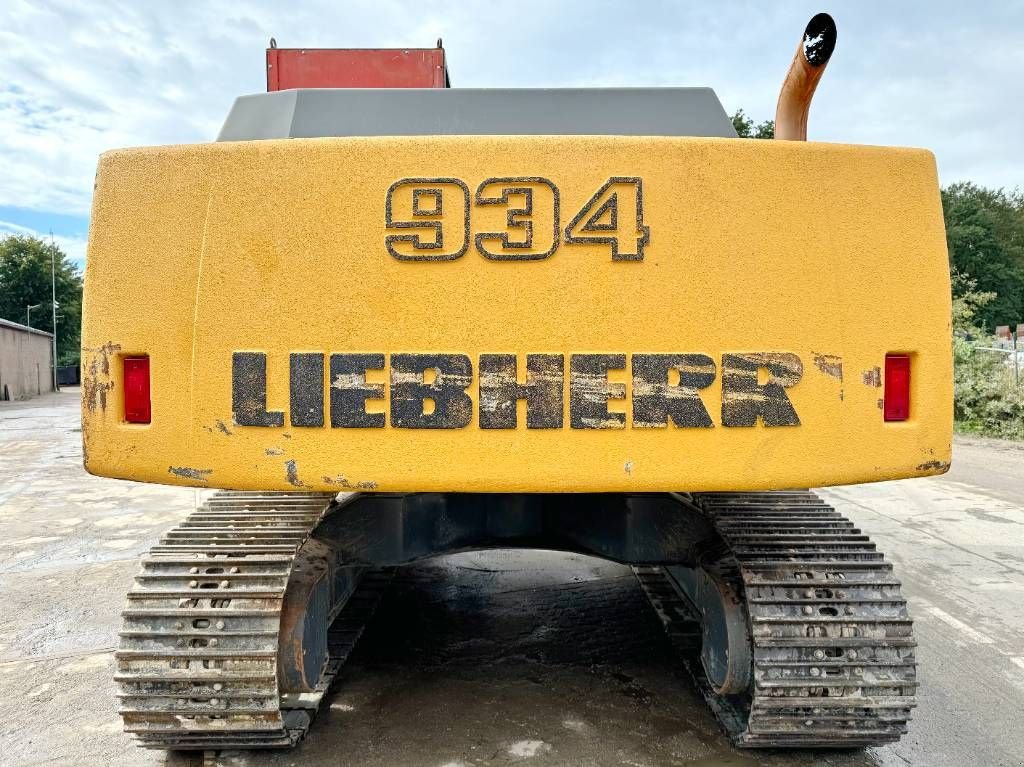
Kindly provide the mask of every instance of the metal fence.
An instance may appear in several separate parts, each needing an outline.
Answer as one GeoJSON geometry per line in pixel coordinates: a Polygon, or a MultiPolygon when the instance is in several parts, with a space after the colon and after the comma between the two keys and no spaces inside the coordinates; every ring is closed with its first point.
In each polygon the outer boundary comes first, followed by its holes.
{"type": "Polygon", "coordinates": [[[1002,355],[1007,375],[1012,375],[1014,386],[1021,387],[1021,372],[1024,367],[1024,323],[1020,323],[1013,331],[1009,326],[997,326],[995,336],[990,343],[975,343],[974,348],[978,351],[987,352],[1002,355]]]}
{"type": "Polygon", "coordinates": [[[80,385],[80,367],[76,365],[69,366],[57,366],[57,377],[58,385],[63,386],[75,386],[80,385]]]}

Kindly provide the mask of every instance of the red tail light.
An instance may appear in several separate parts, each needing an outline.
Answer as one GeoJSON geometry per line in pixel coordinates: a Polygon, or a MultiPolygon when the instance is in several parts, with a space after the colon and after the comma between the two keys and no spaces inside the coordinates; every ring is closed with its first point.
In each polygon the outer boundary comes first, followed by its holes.
{"type": "Polygon", "coordinates": [[[888,354],[885,359],[884,394],[884,421],[890,422],[908,421],[910,409],[910,356],[904,355],[888,354]]]}
{"type": "Polygon", "coordinates": [[[149,424],[151,420],[150,381],[149,357],[127,357],[123,359],[124,369],[124,397],[125,421],[129,423],[149,424]]]}

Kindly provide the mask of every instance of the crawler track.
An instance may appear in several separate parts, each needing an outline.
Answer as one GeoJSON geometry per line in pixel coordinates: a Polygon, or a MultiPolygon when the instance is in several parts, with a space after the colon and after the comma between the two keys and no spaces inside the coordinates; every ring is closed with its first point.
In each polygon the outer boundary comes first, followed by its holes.
{"type": "Polygon", "coordinates": [[[161,539],[144,560],[124,612],[116,678],[125,728],[146,747],[189,750],[248,749],[290,747],[304,736],[331,684],[358,639],[390,577],[390,571],[367,572],[329,630],[330,659],[313,694],[282,695],[277,684],[278,636],[284,593],[296,554],[323,516],[335,496],[323,494],[219,492],[161,539]]]}
{"type": "Polygon", "coordinates": [[[917,685],[912,623],[891,566],[868,538],[815,494],[806,491],[738,494],[701,494],[691,500],[711,518],[725,545],[714,564],[738,569],[745,598],[753,662],[753,684],[746,695],[719,696],[711,687],[698,656],[701,638],[699,613],[666,567],[633,568],[705,698],[736,745],[748,747],[857,747],[896,742],[906,731],[917,685]]]}

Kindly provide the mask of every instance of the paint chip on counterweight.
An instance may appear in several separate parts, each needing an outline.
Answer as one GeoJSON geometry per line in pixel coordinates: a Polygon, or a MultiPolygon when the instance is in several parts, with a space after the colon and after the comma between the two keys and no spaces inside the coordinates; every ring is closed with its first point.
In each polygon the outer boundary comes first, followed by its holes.
{"type": "Polygon", "coordinates": [[[168,470],[169,473],[183,479],[187,479],[197,481],[208,481],[209,476],[213,473],[213,469],[197,469],[189,467],[177,467],[171,466],[168,470]]]}
{"type": "Polygon", "coordinates": [[[834,378],[841,382],[843,381],[843,363],[842,356],[826,354],[812,353],[814,363],[817,369],[824,374],[834,378]]]}
{"type": "Polygon", "coordinates": [[[287,480],[293,487],[307,487],[298,477],[297,465],[295,460],[290,460],[285,463],[287,480]]]}

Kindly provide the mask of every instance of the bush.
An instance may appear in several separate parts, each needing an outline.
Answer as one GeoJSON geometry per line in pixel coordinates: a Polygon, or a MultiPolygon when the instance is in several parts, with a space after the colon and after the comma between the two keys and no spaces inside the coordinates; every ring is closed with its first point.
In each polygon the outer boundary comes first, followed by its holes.
{"type": "Polygon", "coordinates": [[[953,341],[954,363],[954,413],[957,431],[1006,439],[1024,440],[1024,390],[1018,387],[1003,354],[978,348],[982,346],[992,347],[994,342],[990,335],[975,326],[977,311],[994,299],[994,293],[977,291],[977,282],[954,269],[952,277],[954,291],[953,308],[954,336],[953,341]]]}
{"type": "Polygon", "coordinates": [[[1012,372],[1004,363],[1005,355],[978,349],[971,341],[958,336],[954,341],[954,356],[955,418],[958,431],[1006,439],[1024,440],[1024,394],[1015,384],[1012,372]]]}

